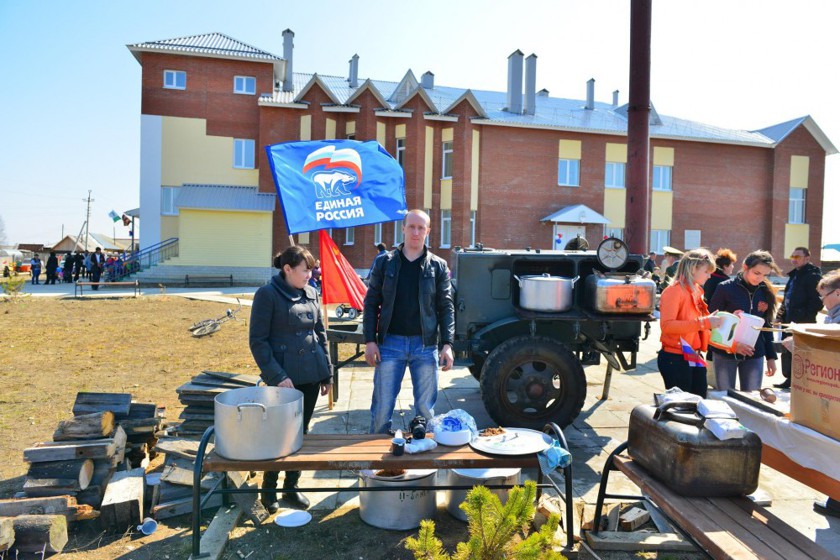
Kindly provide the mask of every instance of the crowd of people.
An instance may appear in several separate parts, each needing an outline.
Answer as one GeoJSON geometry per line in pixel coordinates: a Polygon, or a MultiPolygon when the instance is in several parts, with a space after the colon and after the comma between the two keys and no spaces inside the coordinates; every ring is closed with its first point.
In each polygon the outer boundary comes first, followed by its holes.
{"type": "Polygon", "coordinates": [[[132,272],[136,265],[125,253],[115,253],[105,254],[99,246],[94,252],[82,251],[70,252],[60,255],[55,251],[51,251],[45,264],[37,253],[30,259],[30,270],[31,284],[36,285],[41,284],[42,270],[45,276],[44,285],[53,285],[57,283],[70,283],[77,282],[81,279],[93,282],[108,281],[115,281],[132,272]]]}
{"type": "MultiPolygon", "coordinates": [[[[819,311],[825,306],[827,312],[826,323],[840,323],[840,269],[823,276],[820,268],[810,262],[810,250],[805,247],[797,247],[789,256],[792,266],[781,298],[777,297],[777,290],[770,281],[770,276],[783,274],[768,251],[754,251],[747,255],[736,274],[737,255],[728,248],[720,248],[715,255],[705,249],[695,249],[679,255],[667,267],[660,303],[661,348],[657,361],[666,389],[674,387],[705,397],[708,385],[707,371],[713,370],[715,389],[722,391],[738,388],[742,391],[756,391],[762,388],[762,374],[771,377],[777,372],[779,360],[785,381],[774,386],[782,389],[790,387],[791,352],[788,344],[778,353],[773,336],[777,331],[785,338],[791,335],[784,329],[792,323],[816,323],[819,311]],[[738,316],[749,314],[763,319],[762,331],[753,345],[737,342],[730,350],[710,345],[711,331],[723,324],[718,312],[726,312],[738,316]]],[[[671,253],[680,253],[676,249],[668,248],[671,253]]]]}

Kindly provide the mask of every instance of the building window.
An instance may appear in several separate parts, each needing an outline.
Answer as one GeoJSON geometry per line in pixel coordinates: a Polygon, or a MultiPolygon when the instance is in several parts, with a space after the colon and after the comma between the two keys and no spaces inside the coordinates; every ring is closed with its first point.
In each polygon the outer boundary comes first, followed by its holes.
{"type": "Polygon", "coordinates": [[[234,76],[234,88],[233,90],[235,94],[241,94],[254,95],[256,92],[256,78],[247,76],[234,76]]]}
{"type": "Polygon", "coordinates": [[[453,154],[453,142],[443,142],[442,147],[443,162],[442,169],[442,179],[448,179],[452,178],[453,154]]]}
{"type": "Polygon", "coordinates": [[[248,139],[234,139],[234,148],[233,167],[239,169],[254,169],[255,165],[255,141],[248,139]]]}
{"type": "Polygon", "coordinates": [[[790,187],[789,210],[789,214],[788,223],[795,224],[805,224],[805,205],[806,189],[804,188],[790,187]]]}
{"type": "Polygon", "coordinates": [[[405,138],[396,138],[396,159],[400,166],[404,167],[405,152],[406,140],[405,138]]]}
{"type": "Polygon", "coordinates": [[[451,247],[451,210],[441,210],[441,239],[440,248],[447,248],[451,247]]]}
{"type": "Polygon", "coordinates": [[[355,140],[356,138],[356,137],[355,133],[351,134],[347,134],[347,139],[350,140],[355,140]]]}
{"type": "Polygon", "coordinates": [[[605,188],[625,188],[625,172],[626,166],[624,163],[608,162],[605,165],[605,188]]]}
{"type": "Polygon", "coordinates": [[[476,211],[471,211],[470,216],[470,247],[476,247],[476,211]]]}
{"type": "Polygon", "coordinates": [[[664,254],[663,246],[670,245],[670,230],[651,230],[650,243],[650,251],[656,252],[658,254],[664,254]]]}
{"type": "Polygon", "coordinates": [[[345,229],[345,245],[354,245],[355,241],[355,229],[351,227],[345,229]]]}
{"type": "Polygon", "coordinates": [[[178,215],[178,209],[175,203],[178,192],[178,187],[161,187],[161,215],[178,215]]]}
{"type": "Polygon", "coordinates": [[[653,179],[652,186],[653,190],[664,191],[672,191],[672,166],[653,166],[653,179]]]}
{"type": "Polygon", "coordinates": [[[378,244],[382,243],[382,223],[374,224],[374,230],[373,241],[374,245],[378,245],[378,244]]]}
{"type": "Polygon", "coordinates": [[[403,223],[402,219],[394,222],[394,244],[395,246],[403,243],[404,239],[402,228],[403,223]]]}
{"type": "Polygon", "coordinates": [[[621,240],[624,240],[624,228],[618,228],[607,226],[605,229],[605,237],[614,237],[621,240]]]}
{"type": "Polygon", "coordinates": [[[558,185],[563,186],[579,186],[579,178],[580,160],[574,159],[559,159],[558,166],[558,185]]]}
{"type": "Polygon", "coordinates": [[[164,70],[164,83],[163,87],[169,89],[175,89],[186,90],[186,72],[182,71],[168,70],[164,70]]]}

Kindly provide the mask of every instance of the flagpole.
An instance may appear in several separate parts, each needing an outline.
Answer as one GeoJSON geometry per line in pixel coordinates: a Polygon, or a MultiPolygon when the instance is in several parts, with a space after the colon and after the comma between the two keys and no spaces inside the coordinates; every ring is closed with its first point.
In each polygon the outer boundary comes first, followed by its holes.
{"type": "MultiPolygon", "coordinates": [[[[327,305],[324,301],[323,294],[323,288],[324,284],[323,279],[323,262],[322,265],[322,285],[321,283],[322,289],[321,298],[322,312],[324,319],[325,329],[329,329],[329,317],[327,305]]],[[[328,394],[328,410],[334,410],[334,402],[333,387],[330,387],[328,394]]],[[[320,237],[323,233],[323,229],[318,231],[319,237],[319,255],[320,253],[320,237]]],[[[337,372],[333,371],[333,383],[337,382],[336,381],[337,372]]],[[[332,357],[331,355],[331,359],[334,363],[338,361],[338,356],[332,357]]],[[[338,345],[336,345],[336,351],[338,351],[338,345]]]]}

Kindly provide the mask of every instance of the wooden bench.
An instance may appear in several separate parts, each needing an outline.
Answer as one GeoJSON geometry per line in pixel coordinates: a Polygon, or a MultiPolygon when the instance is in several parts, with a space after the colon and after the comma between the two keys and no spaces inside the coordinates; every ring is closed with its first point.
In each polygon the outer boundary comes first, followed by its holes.
{"type": "MultiPolygon", "coordinates": [[[[208,443],[215,430],[210,426],[202,437],[195,460],[193,492],[193,512],[200,512],[202,506],[213,494],[258,493],[259,489],[232,489],[224,487],[227,477],[221,477],[220,485],[201,497],[201,478],[208,472],[276,471],[299,470],[328,471],[375,469],[526,468],[538,468],[538,492],[545,488],[552,488],[564,501],[566,508],[563,522],[567,532],[567,547],[571,548],[573,544],[572,474],[571,465],[563,469],[565,487],[562,491],[552,477],[543,477],[535,454],[521,455],[490,455],[475,451],[468,445],[453,447],[440,445],[427,452],[394,456],[391,452],[391,437],[383,434],[306,434],[301,449],[287,457],[262,461],[240,461],[227,459],[212,452],[205,455],[208,443]]],[[[199,558],[201,554],[200,515],[194,514],[192,520],[192,558],[199,558]]],[[[557,439],[564,448],[569,449],[561,430],[554,424],[548,424],[544,431],[557,439]]],[[[345,492],[348,487],[318,487],[314,488],[298,488],[302,492],[345,492]]],[[[436,490],[469,489],[469,486],[435,486],[436,490]]],[[[417,488],[413,487],[392,486],[390,490],[397,491],[417,488]]],[[[383,488],[355,488],[359,491],[379,490],[383,488]]],[[[487,486],[491,488],[499,488],[503,486],[487,486]]]]}
{"type": "Polygon", "coordinates": [[[204,284],[213,283],[217,284],[222,283],[233,286],[233,275],[190,275],[185,275],[184,287],[190,287],[190,283],[197,284],[204,284]]]}
{"type": "Polygon", "coordinates": [[[79,297],[84,295],[84,286],[92,287],[94,286],[103,287],[133,287],[134,293],[134,297],[138,296],[140,292],[139,281],[135,280],[133,281],[107,282],[83,282],[77,281],[74,285],[74,297],[79,297]]]}
{"type": "Polygon", "coordinates": [[[642,498],[623,495],[606,494],[608,476],[611,471],[618,470],[641,489],[642,493],[660,508],[701,548],[715,559],[728,559],[737,560],[759,558],[764,560],[823,559],[830,557],[828,552],[761,506],[757,505],[745,497],[721,498],[685,497],[678,495],[623,453],[628,447],[624,442],[609,457],[603,471],[596,507],[593,534],[600,526],[604,498],[642,498]]]}

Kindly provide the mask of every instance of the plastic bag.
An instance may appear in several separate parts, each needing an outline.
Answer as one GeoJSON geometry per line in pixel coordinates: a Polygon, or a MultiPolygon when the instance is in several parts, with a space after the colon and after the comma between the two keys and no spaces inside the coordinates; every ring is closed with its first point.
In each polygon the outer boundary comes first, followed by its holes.
{"type": "Polygon", "coordinates": [[[478,432],[475,421],[472,416],[462,409],[454,409],[446,413],[434,417],[428,422],[427,430],[434,433],[441,432],[457,432],[465,429],[469,429],[473,436],[477,436],[478,432]]]}

